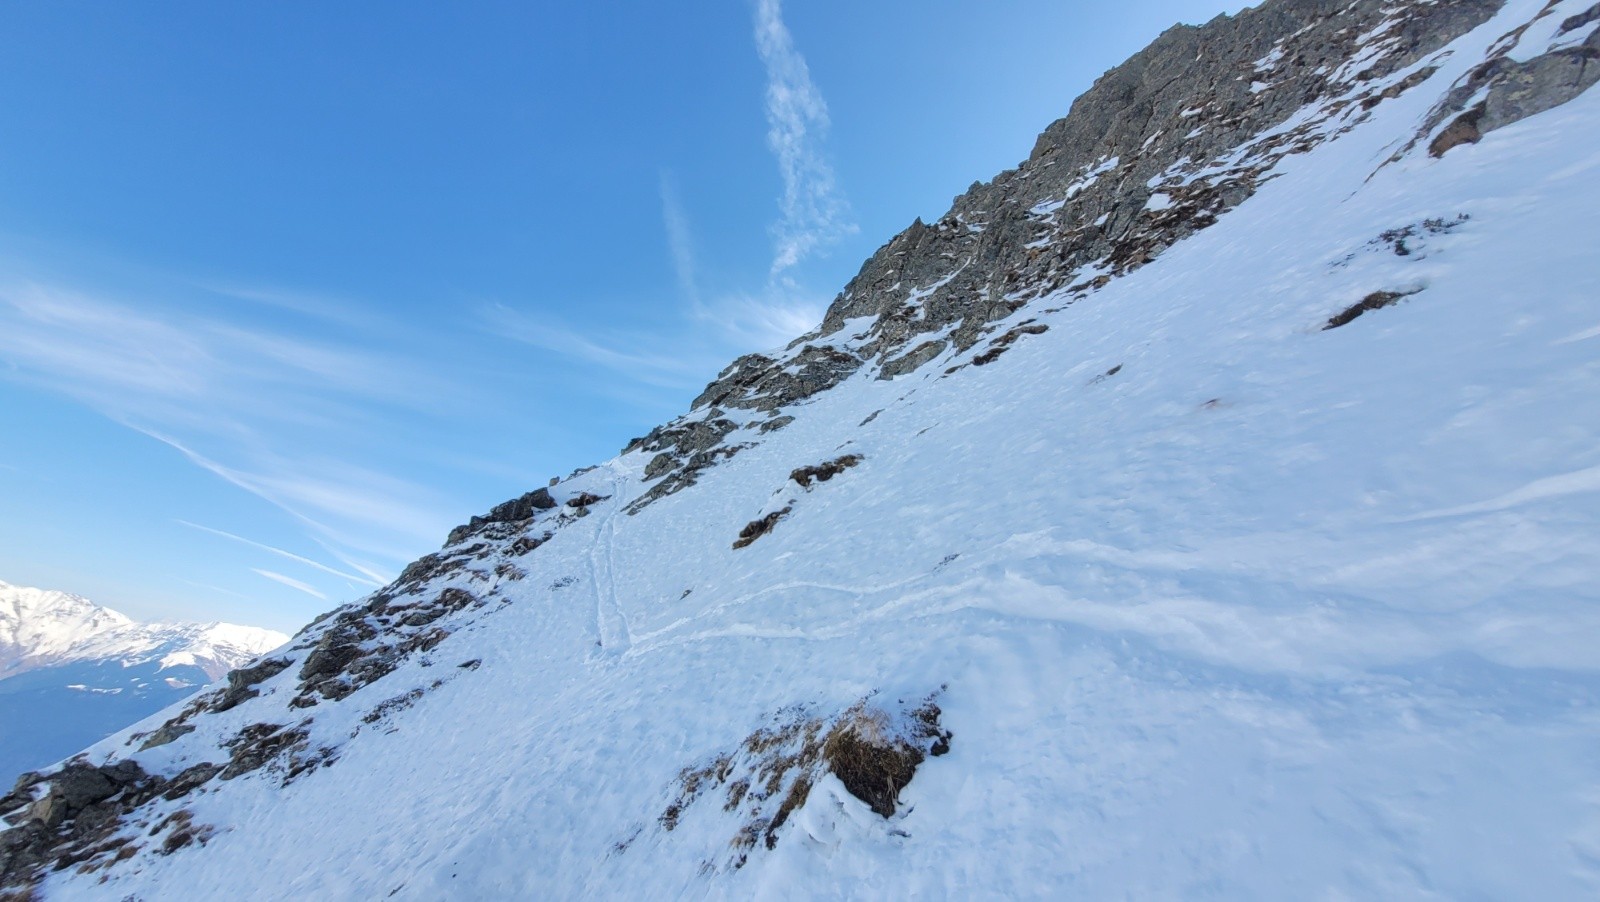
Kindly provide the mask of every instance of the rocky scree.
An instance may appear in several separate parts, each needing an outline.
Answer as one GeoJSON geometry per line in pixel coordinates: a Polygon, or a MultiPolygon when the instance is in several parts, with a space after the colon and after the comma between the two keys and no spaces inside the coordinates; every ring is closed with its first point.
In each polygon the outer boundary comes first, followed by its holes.
{"type": "Polygon", "coordinates": [[[137,762],[126,760],[106,765],[91,765],[81,758],[71,760],[53,774],[25,773],[7,795],[0,799],[0,814],[11,827],[0,834],[0,898],[29,900],[46,872],[77,866],[81,873],[91,873],[132,857],[144,846],[139,840],[169,832],[157,849],[165,854],[209,836],[206,830],[193,827],[189,816],[167,818],[146,834],[147,822],[134,823],[133,813],[174,787],[183,776],[173,780],[146,773],[137,762]]]}

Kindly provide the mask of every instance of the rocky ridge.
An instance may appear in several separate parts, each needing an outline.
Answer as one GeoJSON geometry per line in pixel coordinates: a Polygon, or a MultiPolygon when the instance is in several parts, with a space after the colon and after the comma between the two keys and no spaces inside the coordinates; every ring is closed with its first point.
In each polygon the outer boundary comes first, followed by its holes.
{"type": "Polygon", "coordinates": [[[972,352],[1004,320],[1047,295],[1056,305],[1080,301],[1119,275],[1138,268],[1251,196],[1284,156],[1303,153],[1365,121],[1377,104],[1417,86],[1434,71],[1418,63],[1489,18],[1502,5],[1494,0],[1394,3],[1383,0],[1279,0],[1198,26],[1177,25],[1095,83],[1064,117],[1043,130],[1027,160],[987,182],[974,183],[936,223],[917,221],[878,250],[831,304],[821,324],[776,354],[750,354],[733,361],[693,403],[689,414],[626,446],[655,454],[647,475],[660,479],[632,510],[694,483],[698,473],[786,423],[784,409],[837,385],[864,367],[889,380],[935,363],[943,369],[991,360],[1020,335],[1009,331],[972,352]]]}

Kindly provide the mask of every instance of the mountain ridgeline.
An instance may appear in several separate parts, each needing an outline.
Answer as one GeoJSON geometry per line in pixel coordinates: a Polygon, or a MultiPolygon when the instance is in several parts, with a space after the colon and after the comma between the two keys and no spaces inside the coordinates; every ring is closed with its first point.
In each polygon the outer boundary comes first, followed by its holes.
{"type": "Polygon", "coordinates": [[[117,612],[68,593],[0,584],[0,771],[8,780],[27,769],[48,765],[177,702],[186,699],[231,670],[284,643],[289,637],[269,630],[218,623],[138,623],[117,612]]]}
{"type": "Polygon", "coordinates": [[[100,743],[55,769],[25,775],[0,802],[0,890],[21,898],[298,897],[843,896],[1591,896],[1600,889],[1597,773],[1600,528],[1595,295],[1600,273],[1585,233],[1600,118],[1600,4],[1589,0],[1273,0],[1198,27],[1178,26],[1096,82],[1013,169],[970,187],[936,223],[915,222],[870,257],[814,329],[780,350],[734,360],[678,418],[629,443],[620,455],[475,516],[379,592],[330,612],[220,686],[100,743]]]}
{"type": "MultiPolygon", "coordinates": [[[[821,324],[777,354],[752,354],[737,359],[693,402],[694,411],[627,446],[654,452],[649,475],[666,475],[633,508],[692,483],[699,470],[744,448],[752,424],[723,414],[728,409],[763,413],[758,434],[787,424],[784,408],[835,386],[865,366],[886,379],[933,365],[984,364],[1022,334],[994,326],[1047,297],[1047,307],[1073,303],[1156,256],[1250,197],[1285,155],[1302,153],[1366,120],[1378,104],[1423,83],[1436,69],[1418,62],[1489,19],[1502,5],[1496,0],[1396,4],[1380,0],[1279,0],[1198,27],[1177,25],[1125,63],[1111,70],[1040,135],[1027,161],[985,183],[977,182],[933,225],[917,221],[878,250],[831,304],[821,324]]],[[[1597,41],[1591,31],[1585,44],[1541,53],[1534,63],[1518,65],[1494,51],[1431,110],[1418,135],[1439,131],[1442,124],[1481,120],[1481,91],[1503,111],[1482,124],[1497,127],[1574,97],[1600,77],[1591,61],[1597,41]],[[1540,72],[1541,88],[1528,90],[1529,72],[1540,72]]],[[[1569,33],[1592,21],[1592,12],[1574,17],[1569,33]]]]}

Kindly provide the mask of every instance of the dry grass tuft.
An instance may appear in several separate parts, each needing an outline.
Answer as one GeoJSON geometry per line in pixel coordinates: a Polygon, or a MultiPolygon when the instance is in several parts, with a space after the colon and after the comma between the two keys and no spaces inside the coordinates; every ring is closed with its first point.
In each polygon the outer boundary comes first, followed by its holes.
{"type": "Polygon", "coordinates": [[[737,814],[743,822],[730,840],[733,867],[740,867],[758,843],[774,849],[786,822],[805,805],[816,782],[831,773],[856,797],[885,819],[895,814],[901,792],[927,757],[947,753],[952,735],[938,723],[941,713],[931,694],[913,709],[902,702],[890,706],[870,697],[829,718],[790,708],[774,716],[774,722],[749,734],[734,752],[721,754],[701,765],[685,767],[677,777],[675,795],[658,819],[664,830],[675,830],[686,810],[704,795],[720,790],[724,794],[723,811],[737,814]]]}

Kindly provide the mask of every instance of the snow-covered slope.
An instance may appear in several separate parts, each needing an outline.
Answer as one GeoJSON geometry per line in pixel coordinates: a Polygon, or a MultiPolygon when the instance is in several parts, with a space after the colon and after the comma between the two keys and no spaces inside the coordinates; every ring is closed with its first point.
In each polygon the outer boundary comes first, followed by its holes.
{"type": "Polygon", "coordinates": [[[56,761],[186,697],[231,670],[286,642],[288,637],[270,630],[219,623],[141,624],[79,596],[63,592],[0,584],[0,780],[56,761]]]}
{"type": "Polygon", "coordinates": [[[1600,893],[1600,269],[1593,214],[1600,191],[1600,92],[1588,91],[1600,7],[1586,2],[1275,2],[1232,19],[1168,36],[1098,84],[1019,169],[967,194],[947,223],[916,226],[884,247],[810,336],[730,368],[691,411],[604,464],[494,509],[380,592],[331,614],[215,691],[145,722],[0,800],[17,825],[0,844],[4,880],[54,898],[1115,897],[1593,898],[1600,893]],[[1210,68],[1175,79],[1170,67],[1204,56],[1210,68]]]}

